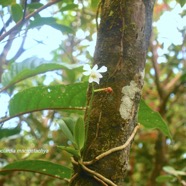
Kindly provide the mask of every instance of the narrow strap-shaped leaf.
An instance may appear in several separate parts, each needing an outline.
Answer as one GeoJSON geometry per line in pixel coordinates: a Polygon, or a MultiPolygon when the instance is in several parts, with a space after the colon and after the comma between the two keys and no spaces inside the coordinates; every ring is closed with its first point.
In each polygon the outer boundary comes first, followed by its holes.
{"type": "Polygon", "coordinates": [[[5,174],[9,173],[13,171],[24,171],[38,173],[50,176],[61,179],[68,178],[70,178],[72,173],[72,171],[71,169],[61,165],[46,161],[36,160],[23,160],[25,161],[20,161],[9,164],[0,170],[0,174],[5,174]]]}
{"type": "Polygon", "coordinates": [[[186,176],[186,172],[184,171],[176,170],[172,167],[168,166],[164,166],[163,169],[164,171],[175,176],[186,176]]]}
{"type": "Polygon", "coordinates": [[[145,128],[152,129],[156,128],[160,130],[160,131],[164,133],[164,135],[170,137],[168,138],[172,138],[168,127],[167,125],[158,112],[153,111],[150,107],[147,106],[143,100],[141,100],[140,105],[138,116],[138,120],[145,128]]]}
{"type": "Polygon", "coordinates": [[[59,124],[62,130],[62,131],[64,134],[68,139],[69,140],[73,143],[75,143],[74,137],[73,134],[64,121],[63,121],[59,124]]]}
{"type": "Polygon", "coordinates": [[[74,135],[75,141],[78,146],[79,150],[81,150],[83,148],[85,140],[85,128],[83,119],[81,117],[79,118],[78,118],[77,122],[76,122],[74,135]]]}
{"type": "Polygon", "coordinates": [[[75,126],[76,120],[75,122],[74,118],[68,117],[63,117],[62,119],[66,124],[73,135],[74,135],[75,126]]]}
{"type": "Polygon", "coordinates": [[[170,175],[161,175],[156,178],[156,182],[161,183],[173,182],[174,178],[175,180],[174,176],[170,175]]]}
{"type": "Polygon", "coordinates": [[[56,146],[59,148],[66,151],[67,152],[74,156],[78,158],[80,158],[80,151],[75,149],[76,148],[65,146],[56,146]]]}

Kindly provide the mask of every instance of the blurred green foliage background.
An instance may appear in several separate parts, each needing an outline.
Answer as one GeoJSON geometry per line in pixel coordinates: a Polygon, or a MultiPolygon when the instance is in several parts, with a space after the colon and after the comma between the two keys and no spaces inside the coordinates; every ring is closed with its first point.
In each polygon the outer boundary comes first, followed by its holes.
{"type": "MultiPolygon", "coordinates": [[[[126,178],[126,186],[164,186],[186,185],[186,92],[186,8],[185,1],[163,0],[156,2],[154,10],[152,35],[147,56],[145,81],[143,91],[143,98],[150,107],[159,112],[169,126],[173,139],[166,138],[162,133],[157,130],[149,130],[142,128],[135,137],[130,156],[130,163],[127,177],[126,178]]],[[[10,69],[10,65],[19,62],[29,63],[30,58],[39,63],[39,61],[48,61],[65,65],[91,63],[93,59],[93,55],[96,39],[96,16],[98,0],[64,0],[35,15],[30,21],[29,21],[20,28],[1,41],[0,48],[0,59],[1,63],[0,76],[10,69]]],[[[68,119],[76,120],[77,116],[77,112],[72,112],[54,111],[50,110],[26,114],[5,122],[1,123],[0,140],[0,150],[5,149],[46,149],[48,153],[0,153],[0,167],[12,162],[25,159],[40,159],[52,161],[52,162],[71,167],[70,158],[68,153],[59,149],[54,145],[66,145],[70,143],[65,137],[59,124],[62,117],[68,119]],[[7,133],[6,129],[11,129],[7,133]]],[[[58,69],[50,72],[43,73],[20,82],[15,85],[8,88],[6,92],[2,92],[0,96],[0,106],[2,119],[8,115],[7,110],[7,102],[16,92],[21,91],[27,88],[42,85],[54,85],[61,84],[66,85],[71,83],[78,82],[82,79],[82,68],[76,68],[70,69],[67,67],[62,70],[58,69]]],[[[47,1],[42,1],[28,2],[26,11],[24,11],[25,1],[16,2],[12,0],[8,1],[0,1],[1,31],[0,29],[1,36],[6,32],[3,28],[8,30],[20,20],[24,13],[27,15],[47,3],[47,1]]],[[[0,175],[0,185],[7,186],[50,186],[67,185],[67,182],[45,176],[38,174],[23,172],[15,172],[6,176],[0,175]]],[[[2,88],[2,82],[6,83],[5,78],[1,80],[0,88],[2,88]]],[[[78,113],[83,115],[83,111],[78,111],[78,113]]]]}

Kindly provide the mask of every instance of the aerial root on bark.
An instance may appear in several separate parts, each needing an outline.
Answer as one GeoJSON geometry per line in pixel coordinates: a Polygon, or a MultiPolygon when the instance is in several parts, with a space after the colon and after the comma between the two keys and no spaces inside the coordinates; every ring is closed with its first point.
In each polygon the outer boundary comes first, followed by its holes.
{"type": "MultiPolygon", "coordinates": [[[[100,174],[95,171],[94,171],[87,167],[87,165],[90,165],[103,158],[115,152],[123,150],[128,146],[133,139],[137,131],[140,127],[140,124],[137,124],[132,133],[128,139],[123,145],[110,149],[107,151],[99,155],[94,159],[90,161],[75,161],[73,157],[71,159],[72,163],[79,166],[90,175],[93,177],[103,185],[108,186],[117,186],[116,184],[107,178],[100,174]]],[[[77,177],[78,173],[77,173],[71,178],[70,182],[71,182],[77,177]]]]}

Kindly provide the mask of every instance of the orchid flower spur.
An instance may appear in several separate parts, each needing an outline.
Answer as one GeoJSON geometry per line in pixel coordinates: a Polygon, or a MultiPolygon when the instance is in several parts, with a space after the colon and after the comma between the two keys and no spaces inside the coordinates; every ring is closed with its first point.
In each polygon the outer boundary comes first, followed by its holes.
{"type": "Polygon", "coordinates": [[[91,68],[90,65],[86,64],[85,64],[83,68],[84,71],[85,69],[85,72],[83,72],[84,75],[89,76],[89,83],[95,82],[99,84],[100,80],[100,78],[104,77],[100,74],[105,72],[107,71],[107,67],[103,66],[99,69],[98,70],[98,66],[97,64],[93,66],[95,67],[91,68]]]}

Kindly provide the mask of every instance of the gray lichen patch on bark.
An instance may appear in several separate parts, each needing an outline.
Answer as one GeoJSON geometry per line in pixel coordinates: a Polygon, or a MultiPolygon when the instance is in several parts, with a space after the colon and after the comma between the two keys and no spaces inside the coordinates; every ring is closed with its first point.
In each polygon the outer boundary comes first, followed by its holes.
{"type": "Polygon", "coordinates": [[[121,117],[125,120],[129,120],[131,117],[131,111],[134,109],[132,109],[134,105],[134,101],[135,95],[140,93],[141,91],[138,87],[138,86],[135,81],[132,81],[131,80],[130,85],[125,86],[122,88],[122,92],[123,96],[121,100],[121,102],[119,110],[121,117]]]}

